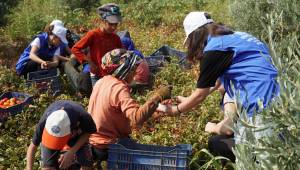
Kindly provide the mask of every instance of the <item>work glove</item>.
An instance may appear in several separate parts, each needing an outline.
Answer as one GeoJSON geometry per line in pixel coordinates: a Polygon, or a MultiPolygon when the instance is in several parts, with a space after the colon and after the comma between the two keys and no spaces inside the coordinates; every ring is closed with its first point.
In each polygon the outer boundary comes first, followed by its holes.
{"type": "Polygon", "coordinates": [[[171,98],[171,94],[172,86],[170,85],[164,85],[158,88],[158,89],[154,91],[154,93],[150,98],[149,100],[155,101],[156,102],[160,102],[171,98]]]}

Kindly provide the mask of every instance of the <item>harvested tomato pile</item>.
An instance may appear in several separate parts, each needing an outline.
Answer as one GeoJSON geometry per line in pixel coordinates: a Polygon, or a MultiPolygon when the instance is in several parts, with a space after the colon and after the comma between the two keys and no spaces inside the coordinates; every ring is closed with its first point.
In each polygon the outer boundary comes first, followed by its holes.
{"type": "Polygon", "coordinates": [[[14,97],[12,98],[8,99],[10,98],[4,98],[1,100],[0,101],[0,108],[6,108],[19,104],[23,102],[23,101],[18,99],[14,97]]]}

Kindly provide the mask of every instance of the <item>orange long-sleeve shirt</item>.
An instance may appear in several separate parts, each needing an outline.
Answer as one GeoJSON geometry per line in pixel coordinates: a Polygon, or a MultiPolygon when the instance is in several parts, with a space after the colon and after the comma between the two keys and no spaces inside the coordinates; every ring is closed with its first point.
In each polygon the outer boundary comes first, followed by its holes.
{"type": "MultiPolygon", "coordinates": [[[[90,136],[90,143],[94,146],[98,148],[106,148],[108,144],[116,143],[117,138],[124,137],[128,137],[131,132],[131,120],[137,112],[140,106],[135,100],[131,98],[130,94],[130,90],[128,86],[125,82],[114,77],[110,75],[105,76],[96,83],[91,94],[88,109],[88,111],[91,115],[96,125],[97,132],[90,136]]],[[[143,117],[139,117],[139,119],[144,119],[143,117]]]]}
{"type": "Polygon", "coordinates": [[[104,54],[114,49],[118,48],[122,48],[122,44],[120,39],[119,36],[113,33],[106,33],[102,31],[99,29],[96,29],[89,31],[85,36],[81,38],[81,40],[76,43],[73,47],[71,51],[82,64],[84,58],[85,60],[87,56],[84,54],[83,49],[89,48],[90,52],[91,61],[98,67],[99,72],[95,72],[92,68],[91,72],[101,77],[107,74],[104,70],[101,69],[102,58],[104,54]]]}

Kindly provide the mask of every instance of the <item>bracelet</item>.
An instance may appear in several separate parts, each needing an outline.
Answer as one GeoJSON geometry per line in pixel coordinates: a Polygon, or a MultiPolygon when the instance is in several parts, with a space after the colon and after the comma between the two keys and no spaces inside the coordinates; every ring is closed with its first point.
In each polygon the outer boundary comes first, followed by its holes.
{"type": "Polygon", "coordinates": [[[180,105],[177,105],[176,107],[179,114],[183,113],[180,111],[178,106],[180,105]]]}

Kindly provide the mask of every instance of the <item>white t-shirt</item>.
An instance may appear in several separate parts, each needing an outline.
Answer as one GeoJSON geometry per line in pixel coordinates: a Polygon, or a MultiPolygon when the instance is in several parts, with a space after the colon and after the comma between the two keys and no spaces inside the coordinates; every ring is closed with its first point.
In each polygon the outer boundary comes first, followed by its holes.
{"type": "MultiPolygon", "coordinates": [[[[39,48],[40,48],[40,39],[39,38],[35,38],[31,43],[31,46],[35,46],[39,48]]],[[[59,56],[60,54],[60,48],[57,48],[54,54],[54,56],[59,56]]]]}

